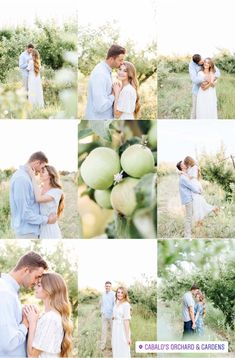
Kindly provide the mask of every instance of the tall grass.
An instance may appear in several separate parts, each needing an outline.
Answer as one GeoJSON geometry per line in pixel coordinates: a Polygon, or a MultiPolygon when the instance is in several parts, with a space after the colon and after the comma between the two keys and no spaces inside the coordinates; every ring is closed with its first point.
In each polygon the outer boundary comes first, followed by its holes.
{"type": "MultiPolygon", "coordinates": [[[[167,73],[166,77],[161,80],[158,89],[158,118],[165,119],[190,119],[191,115],[192,97],[192,84],[188,73],[167,73]]],[[[216,88],[218,103],[218,117],[221,119],[231,119],[235,118],[235,75],[231,74],[222,73],[217,83],[216,88]]]]}
{"type": "MultiPolygon", "coordinates": [[[[178,176],[175,174],[171,174],[160,178],[158,186],[158,238],[182,238],[184,235],[184,208],[180,202],[179,191],[178,176]]],[[[205,218],[203,227],[193,228],[192,237],[199,238],[235,238],[235,206],[233,202],[227,202],[225,199],[225,193],[219,186],[213,183],[202,182],[204,191],[203,194],[209,204],[219,206],[220,210],[218,216],[211,214],[205,218]]]]}

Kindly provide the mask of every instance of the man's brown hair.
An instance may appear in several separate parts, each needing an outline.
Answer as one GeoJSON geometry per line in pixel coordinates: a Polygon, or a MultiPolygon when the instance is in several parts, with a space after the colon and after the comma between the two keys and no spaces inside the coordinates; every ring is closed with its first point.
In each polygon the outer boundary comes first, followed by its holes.
{"type": "Polygon", "coordinates": [[[42,164],[42,162],[48,163],[48,158],[46,156],[43,152],[39,151],[40,152],[36,152],[31,155],[28,161],[29,163],[35,161],[39,160],[42,164]]]}
{"type": "Polygon", "coordinates": [[[43,270],[47,270],[48,269],[48,265],[46,262],[40,255],[33,251],[31,251],[27,253],[20,258],[15,268],[14,267],[14,271],[17,271],[25,267],[28,267],[32,269],[40,268],[41,267],[45,269],[43,270]]]}
{"type": "Polygon", "coordinates": [[[194,54],[192,58],[193,62],[197,64],[201,61],[201,55],[197,54],[194,54]]]}
{"type": "Polygon", "coordinates": [[[190,290],[193,291],[191,290],[196,290],[200,288],[195,284],[193,284],[190,290]]]}
{"type": "Polygon", "coordinates": [[[121,54],[125,54],[126,52],[125,48],[121,47],[122,46],[116,45],[115,44],[111,46],[108,51],[106,59],[108,59],[112,57],[115,58],[119,56],[121,54]]]}

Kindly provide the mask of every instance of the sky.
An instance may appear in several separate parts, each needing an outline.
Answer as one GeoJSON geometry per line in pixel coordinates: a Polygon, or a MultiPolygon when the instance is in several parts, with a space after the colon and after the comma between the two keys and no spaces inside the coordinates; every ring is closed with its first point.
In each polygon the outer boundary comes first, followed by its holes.
{"type": "Polygon", "coordinates": [[[16,26],[22,24],[33,25],[35,18],[44,19],[42,20],[52,19],[56,19],[58,23],[63,23],[67,19],[75,16],[77,10],[76,6],[77,2],[74,0],[58,1],[42,0],[38,1],[24,0],[5,0],[3,4],[5,5],[1,4],[0,18],[0,28],[6,26],[16,26]]]}
{"type": "Polygon", "coordinates": [[[105,24],[109,21],[112,25],[113,21],[118,21],[121,31],[121,40],[125,41],[129,39],[133,40],[136,44],[138,48],[144,47],[147,44],[156,39],[156,0],[132,1],[120,0],[116,3],[113,3],[109,0],[101,0],[97,1],[91,0],[87,0],[80,3],[78,13],[79,24],[84,26],[90,23],[96,26],[105,24]]]}
{"type": "Polygon", "coordinates": [[[65,120],[0,120],[0,169],[4,169],[12,167],[17,168],[18,166],[26,163],[31,154],[37,151],[43,151],[47,156],[51,165],[55,166],[57,170],[77,171],[77,121],[65,120]]]}
{"type": "Polygon", "coordinates": [[[227,155],[231,154],[235,155],[234,126],[234,120],[218,120],[206,122],[202,120],[158,120],[158,163],[164,162],[175,163],[182,159],[187,155],[191,156],[195,158],[196,152],[200,153],[204,148],[208,153],[215,154],[220,147],[222,142],[225,146],[227,155]]]}
{"type": "Polygon", "coordinates": [[[141,279],[143,273],[150,278],[157,278],[157,247],[156,240],[106,240],[100,239],[102,240],[80,240],[78,255],[79,271],[78,275],[79,289],[83,289],[87,287],[94,288],[102,292],[104,288],[104,283],[108,280],[112,282],[114,287],[119,281],[128,286],[136,280],[134,279],[141,279]]]}
{"type": "Polygon", "coordinates": [[[202,2],[198,2],[194,0],[157,0],[157,16],[158,38],[158,54],[171,55],[175,54],[179,55],[199,53],[204,57],[212,56],[218,52],[218,48],[226,48],[233,52],[235,51],[234,30],[235,29],[234,20],[235,3],[234,0],[209,0],[202,2]]]}

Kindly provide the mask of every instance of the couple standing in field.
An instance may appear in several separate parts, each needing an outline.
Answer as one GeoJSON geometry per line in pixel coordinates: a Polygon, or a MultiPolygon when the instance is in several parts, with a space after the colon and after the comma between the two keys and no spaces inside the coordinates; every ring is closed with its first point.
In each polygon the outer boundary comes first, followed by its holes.
{"type": "Polygon", "coordinates": [[[103,351],[110,346],[109,337],[110,332],[111,334],[111,346],[112,354],[113,358],[130,358],[131,356],[130,352],[131,338],[130,324],[131,314],[131,307],[129,301],[128,294],[127,290],[123,287],[118,287],[115,293],[112,289],[112,285],[110,281],[106,281],[105,284],[105,291],[102,295],[100,302],[102,321],[101,351],[103,351]]]}
{"type": "Polygon", "coordinates": [[[211,205],[207,203],[202,193],[203,191],[202,185],[200,181],[200,169],[193,158],[189,156],[186,156],[185,159],[178,162],[176,166],[178,170],[179,174],[179,187],[181,202],[185,207],[185,219],[184,238],[191,238],[192,229],[192,225],[201,226],[203,225],[203,220],[206,216],[212,212],[218,215],[219,208],[211,205]]]}
{"type": "Polygon", "coordinates": [[[134,65],[131,62],[125,61],[126,49],[118,45],[112,45],[109,49],[105,60],[96,65],[90,75],[88,87],[88,96],[85,119],[90,120],[98,120],[121,119],[123,120],[128,119],[132,120],[138,118],[140,109],[139,94],[139,88],[136,70],[134,65]],[[117,76],[113,81],[112,74],[113,69],[117,70],[117,76]]]}
{"type": "Polygon", "coordinates": [[[15,267],[8,273],[2,273],[0,279],[0,357],[7,357],[22,358],[29,357],[50,358],[69,357],[72,349],[72,334],[71,307],[68,296],[68,291],[67,286],[62,276],[55,272],[47,272],[48,268],[48,264],[40,255],[35,252],[31,251],[20,258],[15,267]],[[39,308],[27,302],[27,304],[22,307],[19,295],[20,286],[26,289],[34,288],[35,297],[42,301],[44,313],[40,313],[39,308]]]}
{"type": "Polygon", "coordinates": [[[48,164],[48,160],[46,156],[43,152],[37,152],[32,154],[26,164],[20,167],[12,176],[10,182],[10,197],[11,219],[11,224],[17,239],[58,239],[62,237],[58,223],[58,219],[61,215],[64,208],[64,196],[58,173],[54,167],[48,164]]]}
{"type": "Polygon", "coordinates": [[[205,297],[201,291],[200,291],[198,286],[194,284],[191,288],[190,291],[186,292],[183,296],[182,303],[182,316],[184,324],[183,333],[183,339],[191,338],[192,334],[196,334],[199,336],[204,336],[204,318],[206,313],[205,302],[205,297]],[[196,304],[194,303],[196,299],[196,304]]]}
{"type": "Polygon", "coordinates": [[[35,48],[33,44],[28,44],[24,52],[20,54],[19,61],[19,68],[22,76],[23,82],[24,87],[27,93],[29,103],[34,107],[44,107],[43,90],[40,73],[41,65],[40,57],[39,53],[35,48]]]}
{"type": "Polygon", "coordinates": [[[217,80],[220,76],[220,71],[214,64],[211,58],[206,58],[203,60],[199,54],[194,54],[191,61],[189,65],[189,72],[191,80],[193,84],[192,91],[193,96],[191,101],[193,102],[192,107],[191,119],[218,119],[217,110],[217,105],[216,86],[217,80]]]}

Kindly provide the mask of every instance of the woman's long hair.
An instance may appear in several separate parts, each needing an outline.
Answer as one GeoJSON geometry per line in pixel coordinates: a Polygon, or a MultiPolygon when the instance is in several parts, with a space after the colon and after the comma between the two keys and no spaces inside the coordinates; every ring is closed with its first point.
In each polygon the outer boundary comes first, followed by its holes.
{"type": "MultiPolygon", "coordinates": [[[[47,169],[50,179],[50,184],[52,187],[53,188],[57,188],[62,189],[62,187],[60,183],[59,175],[55,168],[54,167],[50,165],[46,165],[45,168],[47,169]]],[[[59,218],[60,217],[64,208],[64,194],[62,193],[59,203],[58,208],[57,214],[59,218]]]]}
{"type": "MultiPolygon", "coordinates": [[[[215,70],[215,66],[211,58],[210,59],[209,57],[205,59],[204,62],[207,61],[209,64],[209,71],[215,73],[216,71],[215,70]]],[[[205,69],[203,64],[203,71],[205,69]]]]}
{"type": "MultiPolygon", "coordinates": [[[[191,157],[190,156],[186,156],[184,160],[184,164],[188,167],[188,166],[193,167],[195,165],[197,165],[196,161],[191,157]]],[[[198,175],[197,179],[199,180],[201,177],[201,171],[198,165],[198,175]]]]}
{"type": "Polygon", "coordinates": [[[71,319],[70,320],[71,314],[71,307],[68,296],[68,292],[66,284],[62,276],[57,273],[48,273],[43,273],[41,280],[41,284],[44,291],[46,291],[49,296],[50,303],[51,307],[55,309],[61,315],[64,334],[63,340],[61,344],[61,348],[60,357],[65,358],[69,357],[69,353],[71,352],[72,348],[72,335],[73,327],[71,319]]]}
{"type": "Polygon", "coordinates": [[[127,70],[128,80],[131,85],[135,88],[137,97],[135,106],[134,115],[134,116],[136,120],[140,111],[140,102],[139,89],[139,85],[137,77],[137,75],[135,67],[131,62],[125,61],[122,63],[124,64],[127,70]]]}
{"type": "Polygon", "coordinates": [[[33,49],[32,52],[32,56],[34,64],[34,71],[36,76],[37,76],[40,70],[41,64],[39,52],[35,49],[33,49]]]}
{"type": "Polygon", "coordinates": [[[196,298],[198,295],[199,301],[200,302],[202,302],[203,308],[203,316],[204,318],[206,314],[206,310],[205,305],[206,307],[205,301],[205,297],[201,291],[200,291],[196,294],[196,298]]]}

